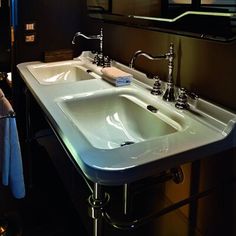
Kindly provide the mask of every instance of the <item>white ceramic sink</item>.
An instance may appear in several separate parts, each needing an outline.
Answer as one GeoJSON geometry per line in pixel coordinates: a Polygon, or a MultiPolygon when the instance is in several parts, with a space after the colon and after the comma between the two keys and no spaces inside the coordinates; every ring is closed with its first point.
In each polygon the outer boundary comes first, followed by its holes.
{"type": "Polygon", "coordinates": [[[151,102],[148,103],[147,99],[139,94],[141,92],[131,89],[118,89],[115,93],[114,90],[110,90],[85,96],[81,96],[70,99],[60,100],[59,105],[63,111],[72,121],[94,147],[102,149],[112,149],[131,144],[137,143],[183,130],[184,122],[179,115],[173,112],[172,118],[168,117],[157,105],[153,106],[149,106],[151,102]]]}
{"type": "Polygon", "coordinates": [[[23,63],[17,66],[23,79],[28,87],[32,92],[40,105],[44,110],[55,132],[75,163],[91,181],[106,185],[119,185],[135,181],[179,165],[209,156],[236,146],[236,114],[200,98],[195,101],[189,100],[190,106],[189,110],[179,110],[175,107],[175,103],[165,101],[159,96],[155,96],[150,93],[152,84],[142,72],[130,68],[113,60],[112,65],[128,73],[132,74],[134,78],[129,86],[121,87],[115,87],[101,79],[101,69],[92,63],[92,54],[84,51],[80,57],[72,61],[67,61],[51,63],[43,63],[37,62],[23,63]],[[88,69],[94,72],[87,74],[88,69]],[[44,86],[49,84],[59,86],[44,86]],[[91,80],[94,76],[97,80],[91,80]]]}
{"type": "Polygon", "coordinates": [[[86,80],[94,79],[96,78],[87,72],[91,72],[84,66],[82,62],[76,61],[63,61],[63,62],[41,63],[29,65],[27,67],[30,72],[39,83],[45,85],[49,85],[63,83],[67,83],[86,80]]]}

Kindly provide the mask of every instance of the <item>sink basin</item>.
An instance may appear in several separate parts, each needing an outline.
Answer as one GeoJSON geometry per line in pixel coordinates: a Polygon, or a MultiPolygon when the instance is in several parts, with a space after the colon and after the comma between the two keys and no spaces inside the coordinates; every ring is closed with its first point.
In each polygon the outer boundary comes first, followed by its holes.
{"type": "Polygon", "coordinates": [[[72,121],[94,147],[101,149],[112,149],[141,142],[177,132],[183,129],[183,123],[179,117],[172,119],[165,115],[160,108],[149,106],[153,109],[146,109],[149,104],[142,95],[136,95],[137,91],[130,89],[120,89],[117,93],[113,90],[109,90],[105,92],[90,94],[83,96],[75,97],[68,99],[62,99],[58,104],[63,111],[72,121]]]}
{"type": "Polygon", "coordinates": [[[62,61],[64,62],[42,63],[41,63],[29,65],[27,67],[30,72],[39,83],[44,85],[48,85],[73,82],[86,80],[95,79],[95,77],[88,73],[90,72],[84,65],[83,67],[83,63],[76,61],[62,61]]]}

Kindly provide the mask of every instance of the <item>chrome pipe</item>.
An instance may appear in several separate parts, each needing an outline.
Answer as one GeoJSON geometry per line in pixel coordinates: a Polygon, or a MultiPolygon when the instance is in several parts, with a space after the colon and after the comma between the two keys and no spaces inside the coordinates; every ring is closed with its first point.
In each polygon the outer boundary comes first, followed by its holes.
{"type": "MultiPolygon", "coordinates": [[[[93,236],[102,236],[102,217],[100,215],[100,212],[98,212],[99,215],[95,214],[94,213],[93,224],[93,236]]],[[[102,199],[102,190],[101,185],[100,185],[97,183],[95,183],[94,186],[93,198],[94,202],[99,201],[102,199]]]]}
{"type": "Polygon", "coordinates": [[[124,206],[123,211],[124,215],[127,215],[128,214],[129,202],[129,186],[128,184],[124,184],[123,189],[123,208],[124,206]]]}
{"type": "Polygon", "coordinates": [[[89,196],[88,200],[89,206],[89,215],[93,220],[93,236],[102,236],[102,232],[103,214],[104,208],[109,201],[110,200],[110,196],[106,193],[105,193],[103,188],[100,184],[96,183],[94,183],[93,193],[89,196]]]}
{"type": "Polygon", "coordinates": [[[133,230],[138,228],[162,216],[180,208],[197,200],[203,198],[216,191],[219,190],[217,187],[214,187],[210,189],[193,195],[178,202],[166,207],[159,211],[151,213],[151,214],[140,218],[132,219],[134,220],[119,221],[115,219],[114,219],[106,212],[104,212],[104,218],[107,223],[113,227],[120,230],[133,230]]]}

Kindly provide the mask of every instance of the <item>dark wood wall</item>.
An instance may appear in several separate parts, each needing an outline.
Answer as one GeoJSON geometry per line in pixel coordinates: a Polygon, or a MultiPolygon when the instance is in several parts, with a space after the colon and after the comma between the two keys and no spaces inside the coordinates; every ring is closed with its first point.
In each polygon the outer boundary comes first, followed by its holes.
{"type": "Polygon", "coordinates": [[[85,20],[84,22],[86,11],[85,0],[69,0],[71,1],[63,0],[58,1],[54,0],[49,1],[45,0],[38,1],[40,0],[31,1],[29,0],[23,0],[18,2],[18,7],[19,23],[17,35],[17,52],[16,57],[17,59],[17,63],[25,61],[39,60],[42,59],[43,53],[47,50],[68,49],[72,48],[71,41],[74,33],[80,30],[84,31],[83,30],[86,25],[85,20]],[[26,33],[24,29],[25,23],[34,22],[36,23],[36,43],[25,43],[24,38],[26,33]]]}

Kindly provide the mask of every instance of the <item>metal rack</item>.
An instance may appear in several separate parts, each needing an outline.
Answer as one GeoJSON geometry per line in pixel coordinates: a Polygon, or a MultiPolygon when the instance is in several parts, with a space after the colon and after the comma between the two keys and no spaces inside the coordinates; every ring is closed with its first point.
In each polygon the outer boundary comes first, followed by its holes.
{"type": "Polygon", "coordinates": [[[9,113],[3,116],[0,116],[0,120],[8,118],[15,118],[16,116],[15,112],[14,111],[10,111],[9,113]]]}

